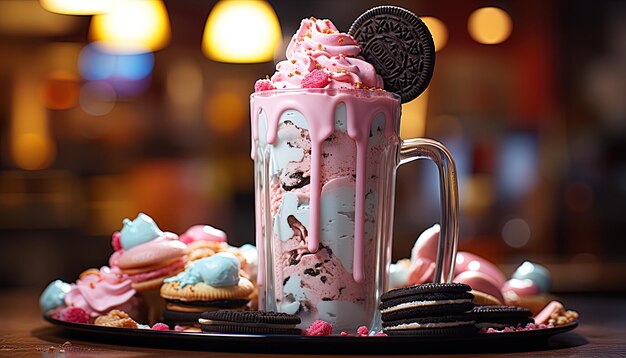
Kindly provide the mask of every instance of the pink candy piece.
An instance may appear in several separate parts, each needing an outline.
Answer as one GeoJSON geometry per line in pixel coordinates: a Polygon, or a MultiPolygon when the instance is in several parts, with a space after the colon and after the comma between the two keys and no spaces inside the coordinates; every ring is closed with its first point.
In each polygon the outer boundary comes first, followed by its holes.
{"type": "Polygon", "coordinates": [[[199,241],[201,240],[215,242],[227,242],[227,234],[223,231],[208,225],[196,225],[191,227],[184,233],[180,235],[179,240],[184,243],[188,244],[194,241],[199,241]]]}
{"type": "Polygon", "coordinates": [[[115,251],[118,251],[122,249],[121,242],[121,237],[120,232],[114,232],[112,235],[112,246],[115,251]]]}
{"type": "Polygon", "coordinates": [[[431,260],[427,258],[419,258],[418,256],[412,264],[411,269],[407,283],[409,285],[413,285],[422,284],[433,281],[436,264],[431,260]]]}
{"type": "Polygon", "coordinates": [[[86,311],[81,308],[77,307],[68,307],[61,311],[60,320],[72,323],[88,324],[90,319],[89,315],[86,311]]]}
{"type": "Polygon", "coordinates": [[[324,88],[329,84],[330,80],[330,75],[323,70],[314,70],[304,77],[301,83],[301,88],[324,88]]]}
{"type": "Polygon", "coordinates": [[[257,92],[271,90],[272,90],[276,89],[270,80],[266,79],[259,79],[261,80],[257,80],[254,87],[256,93],[257,92]]]}
{"type": "Polygon", "coordinates": [[[332,334],[332,325],[329,323],[325,321],[321,320],[315,320],[311,325],[305,332],[306,337],[307,336],[328,336],[332,334]]]}
{"type": "Polygon", "coordinates": [[[165,323],[157,322],[159,323],[155,323],[151,328],[153,330],[165,331],[169,331],[170,330],[168,325],[164,324],[165,323]]]}
{"type": "Polygon", "coordinates": [[[414,245],[412,249],[411,256],[411,262],[415,262],[416,258],[428,259],[433,262],[435,262],[437,258],[438,243],[440,231],[440,226],[436,224],[426,230],[419,236],[414,245]]]}
{"type": "Polygon", "coordinates": [[[552,301],[541,310],[534,318],[535,324],[547,324],[552,314],[560,310],[564,310],[564,307],[560,302],[556,301],[552,301]]]}
{"type": "Polygon", "coordinates": [[[183,332],[185,328],[184,326],[176,325],[175,326],[174,331],[179,332],[183,332]]]}
{"type": "Polygon", "coordinates": [[[512,279],[505,282],[501,289],[503,293],[511,291],[521,297],[530,296],[535,295],[540,293],[540,289],[532,280],[528,279],[512,279]]]}
{"type": "Polygon", "coordinates": [[[474,290],[482,292],[490,295],[494,297],[500,301],[500,303],[504,303],[505,301],[499,286],[495,280],[489,276],[481,272],[477,271],[466,271],[462,272],[455,277],[453,281],[466,284],[470,286],[474,290]]]}
{"type": "Polygon", "coordinates": [[[467,252],[458,252],[456,259],[456,272],[461,273],[465,271],[477,271],[485,274],[489,276],[494,280],[498,287],[502,287],[506,280],[506,278],[499,268],[487,260],[477,255],[467,252]]]}
{"type": "Polygon", "coordinates": [[[367,327],[365,326],[360,326],[357,330],[357,336],[360,337],[368,336],[369,335],[369,331],[367,327]]]}

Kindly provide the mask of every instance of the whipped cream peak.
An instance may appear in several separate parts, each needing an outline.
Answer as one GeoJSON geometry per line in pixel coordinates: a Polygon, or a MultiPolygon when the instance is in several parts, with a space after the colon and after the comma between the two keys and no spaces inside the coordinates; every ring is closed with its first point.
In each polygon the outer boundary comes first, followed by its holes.
{"type": "MultiPolygon", "coordinates": [[[[352,36],[339,32],[331,20],[323,19],[308,18],[302,20],[299,28],[292,38],[286,50],[287,59],[277,63],[276,72],[269,80],[275,89],[304,88],[303,81],[310,74],[318,70],[323,70],[328,76],[328,81],[316,81],[319,85],[315,88],[346,88],[350,89],[383,88],[383,81],[372,65],[358,56],[361,50],[360,46],[352,36]]],[[[265,84],[258,89],[273,89],[265,84]]]]}

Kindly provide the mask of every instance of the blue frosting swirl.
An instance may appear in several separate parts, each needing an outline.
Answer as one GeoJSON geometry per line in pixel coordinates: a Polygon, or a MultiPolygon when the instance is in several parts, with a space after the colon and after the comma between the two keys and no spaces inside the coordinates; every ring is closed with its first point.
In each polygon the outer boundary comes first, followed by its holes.
{"type": "Polygon", "coordinates": [[[237,285],[239,281],[240,262],[232,253],[217,253],[217,254],[192,262],[186,270],[176,276],[166,279],[165,282],[180,282],[179,289],[187,285],[193,285],[202,282],[214,287],[225,287],[237,285]]]}
{"type": "Polygon", "coordinates": [[[137,217],[133,220],[126,218],[122,221],[124,225],[120,232],[120,243],[123,249],[127,250],[133,247],[155,239],[163,234],[153,219],[149,216],[143,213],[139,213],[137,217]]]}
{"type": "Polygon", "coordinates": [[[39,300],[40,308],[44,313],[50,310],[63,305],[66,294],[70,291],[70,284],[67,283],[60,280],[55,280],[48,285],[44,290],[41,295],[39,300]]]}
{"type": "Polygon", "coordinates": [[[513,279],[520,279],[518,280],[528,279],[535,283],[541,292],[545,293],[550,291],[551,283],[551,276],[548,270],[543,266],[529,261],[525,261],[516,269],[512,276],[513,279]]]}

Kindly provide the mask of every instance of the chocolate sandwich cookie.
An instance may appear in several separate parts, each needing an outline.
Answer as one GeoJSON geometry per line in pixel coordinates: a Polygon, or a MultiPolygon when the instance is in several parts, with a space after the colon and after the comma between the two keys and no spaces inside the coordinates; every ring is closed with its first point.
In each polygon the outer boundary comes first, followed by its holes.
{"type": "Polygon", "coordinates": [[[469,311],[474,307],[473,299],[473,295],[467,291],[472,290],[468,285],[457,283],[428,283],[425,284],[391,290],[381,296],[381,303],[379,306],[383,321],[393,321],[416,317],[426,317],[442,315],[454,315],[469,311]]]}
{"type": "Polygon", "coordinates": [[[429,336],[460,335],[465,335],[472,334],[476,332],[475,322],[470,314],[461,314],[459,315],[450,315],[426,317],[417,317],[383,322],[383,332],[389,335],[406,335],[429,336]]]}
{"type": "Polygon", "coordinates": [[[396,6],[380,6],[371,9],[359,16],[352,25],[348,34],[354,37],[361,47],[361,56],[375,67],[376,71],[383,79],[385,90],[400,95],[402,102],[406,103],[418,97],[427,87],[432,77],[435,63],[435,48],[431,34],[422,20],[410,11],[396,6]]]}
{"type": "Polygon", "coordinates": [[[508,327],[515,327],[524,326],[529,323],[534,323],[531,311],[523,307],[511,306],[478,306],[471,310],[478,328],[487,328],[502,329],[508,327]]]}
{"type": "Polygon", "coordinates": [[[256,334],[271,334],[294,335],[299,335],[303,332],[295,326],[301,323],[299,316],[276,312],[252,311],[218,311],[202,313],[199,322],[203,332],[214,333],[256,334]]]}

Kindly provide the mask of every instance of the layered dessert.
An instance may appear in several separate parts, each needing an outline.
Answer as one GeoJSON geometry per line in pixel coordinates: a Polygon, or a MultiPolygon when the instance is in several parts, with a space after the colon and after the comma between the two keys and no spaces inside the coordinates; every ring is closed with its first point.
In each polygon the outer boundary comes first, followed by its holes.
{"type": "Polygon", "coordinates": [[[260,254],[268,262],[259,262],[259,282],[266,309],[299,315],[305,328],[318,319],[330,322],[336,331],[353,330],[362,325],[371,326],[382,284],[380,276],[384,252],[375,246],[387,238],[393,195],[383,191],[391,186],[397,152],[400,102],[397,96],[382,90],[383,83],[373,66],[359,57],[360,47],[351,36],[338,32],[330,20],[304,19],[287,48],[287,59],[277,64],[275,75],[257,82],[251,102],[253,142],[252,155],[256,164],[257,244],[260,254]]]}

